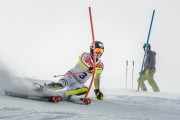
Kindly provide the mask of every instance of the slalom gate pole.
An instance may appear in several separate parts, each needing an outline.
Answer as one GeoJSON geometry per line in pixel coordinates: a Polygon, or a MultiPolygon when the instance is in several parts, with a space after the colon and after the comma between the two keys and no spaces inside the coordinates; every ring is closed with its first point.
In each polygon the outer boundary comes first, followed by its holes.
{"type": "MultiPolygon", "coordinates": [[[[146,52],[144,52],[144,55],[142,64],[141,68],[140,77],[138,82],[138,86],[137,91],[139,91],[140,86],[140,82],[142,78],[142,73],[144,66],[144,64],[146,56],[146,52]]],[[[149,41],[151,30],[154,17],[155,11],[154,9],[153,12],[151,21],[148,35],[147,40],[146,44],[147,43],[149,43],[149,41]]]]}
{"type": "Polygon", "coordinates": [[[133,84],[134,72],[134,61],[132,61],[132,90],[133,88],[133,84]]]}
{"type": "Polygon", "coordinates": [[[127,74],[128,70],[128,60],[126,60],[126,80],[125,89],[127,89],[127,76],[128,72],[127,74]]]}
{"type": "MultiPolygon", "coordinates": [[[[95,74],[96,62],[96,54],[94,51],[93,57],[94,55],[94,61],[93,68],[94,68],[92,73],[92,77],[88,90],[85,95],[84,98],[87,98],[88,95],[92,85],[94,78],[95,74]]],[[[91,7],[89,7],[89,15],[90,19],[91,31],[92,35],[93,49],[95,50],[95,39],[94,35],[93,22],[92,18],[91,7]]]]}

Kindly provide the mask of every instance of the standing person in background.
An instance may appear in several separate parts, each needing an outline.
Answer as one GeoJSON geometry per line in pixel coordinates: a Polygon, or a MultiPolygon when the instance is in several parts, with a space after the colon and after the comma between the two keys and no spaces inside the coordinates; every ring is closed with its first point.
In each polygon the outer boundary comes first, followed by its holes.
{"type": "Polygon", "coordinates": [[[156,63],[156,53],[153,51],[151,51],[151,45],[149,43],[145,43],[143,47],[143,48],[146,53],[146,58],[144,64],[144,69],[140,75],[142,74],[141,81],[139,77],[138,79],[138,84],[140,81],[140,87],[142,91],[147,91],[147,89],[144,83],[147,80],[150,85],[152,88],[154,92],[160,92],[159,88],[154,79],[154,75],[156,71],[155,65],[156,63]]]}

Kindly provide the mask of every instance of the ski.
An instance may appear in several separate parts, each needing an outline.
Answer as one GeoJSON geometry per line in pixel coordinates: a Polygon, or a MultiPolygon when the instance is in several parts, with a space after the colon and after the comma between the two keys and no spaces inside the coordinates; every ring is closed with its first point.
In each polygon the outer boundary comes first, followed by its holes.
{"type": "Polygon", "coordinates": [[[59,91],[48,89],[42,85],[36,82],[34,82],[33,85],[33,89],[29,91],[14,91],[6,90],[4,91],[5,95],[13,97],[17,97],[22,98],[35,100],[44,101],[57,103],[61,101],[64,96],[63,95],[65,94],[59,91]]]}
{"type": "Polygon", "coordinates": [[[74,95],[70,96],[66,96],[66,91],[60,90],[55,90],[47,88],[45,86],[38,83],[34,82],[34,87],[31,92],[30,90],[29,92],[25,91],[18,92],[6,90],[4,91],[5,95],[13,97],[17,97],[27,99],[42,101],[52,102],[57,103],[63,100],[64,101],[72,102],[77,104],[88,105],[91,103],[91,99],[87,98],[82,98],[84,97],[79,98],[79,96],[74,95]]]}
{"type": "Polygon", "coordinates": [[[91,99],[87,98],[80,98],[76,96],[72,95],[74,96],[71,96],[67,97],[67,101],[68,101],[79,104],[85,105],[89,105],[91,103],[91,99]]]}
{"type": "MultiPolygon", "coordinates": [[[[79,96],[71,95],[73,96],[68,96],[64,95],[66,94],[66,91],[60,91],[64,94],[62,95],[64,100],[67,101],[79,104],[85,105],[89,105],[91,102],[92,101],[88,98],[79,98],[79,96]]],[[[42,92],[43,92],[43,89],[47,89],[45,86],[35,82],[34,83],[35,86],[40,86],[36,88],[35,91],[42,92]]],[[[53,91],[55,91],[54,89],[53,91]]]]}
{"type": "MultiPolygon", "coordinates": [[[[63,98],[60,96],[48,96],[32,95],[27,95],[22,93],[18,93],[10,91],[5,91],[5,95],[13,97],[17,97],[27,99],[42,101],[51,102],[57,103],[61,101],[62,101],[63,98]]],[[[79,98],[75,96],[70,96],[66,98],[65,97],[65,101],[72,102],[77,104],[88,105],[91,103],[91,99],[87,98],[79,98]]]]}
{"type": "Polygon", "coordinates": [[[62,97],[60,96],[45,96],[41,95],[43,96],[39,95],[27,95],[22,93],[18,93],[10,91],[4,91],[5,93],[5,95],[13,97],[17,97],[22,98],[35,100],[44,101],[57,103],[61,101],[62,99],[62,97]]]}

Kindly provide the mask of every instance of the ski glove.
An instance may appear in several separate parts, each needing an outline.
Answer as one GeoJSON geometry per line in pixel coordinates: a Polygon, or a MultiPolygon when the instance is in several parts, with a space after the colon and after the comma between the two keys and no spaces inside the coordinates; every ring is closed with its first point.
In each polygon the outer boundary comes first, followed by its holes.
{"type": "Polygon", "coordinates": [[[148,71],[148,75],[151,76],[152,74],[152,69],[147,69],[148,71]]]}
{"type": "Polygon", "coordinates": [[[89,71],[88,69],[89,72],[93,72],[93,67],[89,67],[89,71]]]}
{"type": "MultiPolygon", "coordinates": [[[[95,73],[100,74],[101,74],[103,70],[101,69],[103,68],[96,67],[95,69],[95,73]]],[[[89,71],[88,69],[89,72],[93,72],[93,67],[89,67],[89,71]]]]}
{"type": "Polygon", "coordinates": [[[94,90],[97,100],[99,100],[103,101],[103,93],[98,89],[96,89],[94,90]]]}

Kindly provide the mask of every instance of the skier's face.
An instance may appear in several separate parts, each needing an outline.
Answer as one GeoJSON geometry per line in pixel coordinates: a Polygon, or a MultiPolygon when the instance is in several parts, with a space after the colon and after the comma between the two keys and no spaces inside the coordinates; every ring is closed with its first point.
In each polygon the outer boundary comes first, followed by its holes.
{"type": "Polygon", "coordinates": [[[101,53],[96,53],[96,58],[100,58],[101,57],[101,53]]]}
{"type": "Polygon", "coordinates": [[[144,51],[147,53],[151,50],[150,49],[149,47],[145,47],[144,51]]]}
{"type": "Polygon", "coordinates": [[[104,51],[104,50],[100,48],[96,48],[94,51],[96,54],[96,58],[100,58],[104,51]]]}

